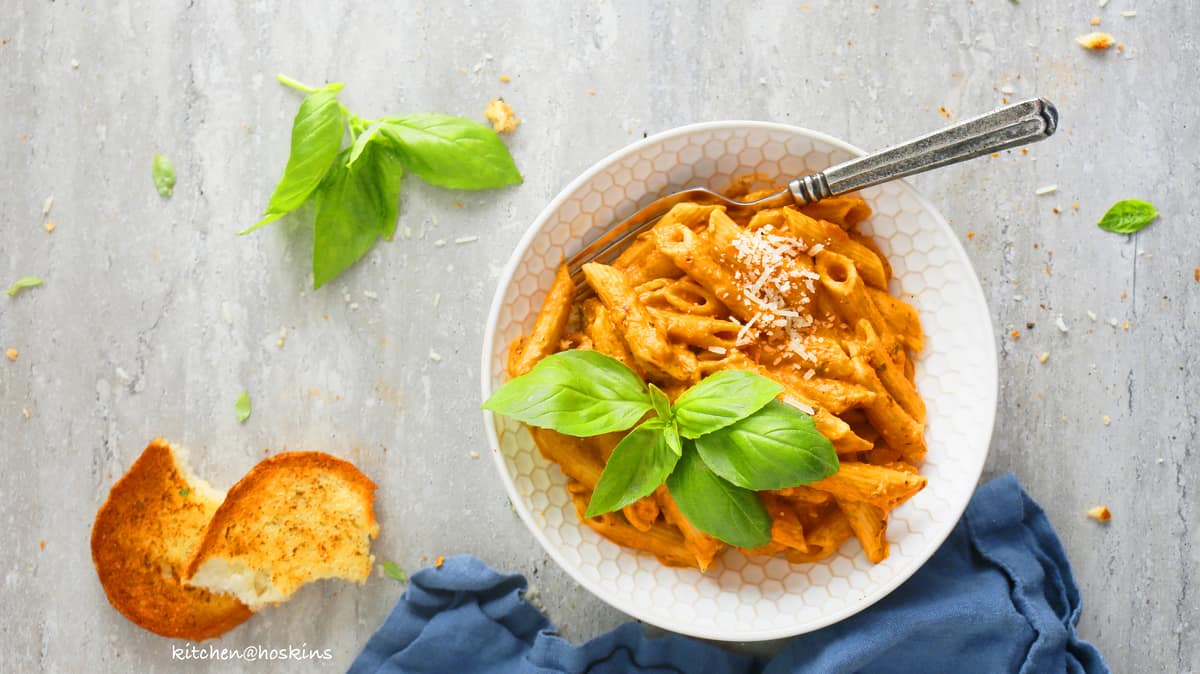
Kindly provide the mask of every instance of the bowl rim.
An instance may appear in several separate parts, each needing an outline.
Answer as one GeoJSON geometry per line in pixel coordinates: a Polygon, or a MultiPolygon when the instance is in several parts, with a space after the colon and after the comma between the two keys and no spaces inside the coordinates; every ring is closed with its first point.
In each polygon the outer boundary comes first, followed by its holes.
{"type": "MultiPolygon", "coordinates": [[[[754,642],[791,637],[815,631],[846,619],[884,599],[920,569],[942,546],[961,518],[970,500],[970,496],[950,505],[954,511],[948,525],[938,524],[929,537],[937,542],[911,558],[912,562],[895,573],[873,594],[848,603],[845,607],[803,624],[799,631],[795,626],[766,628],[733,635],[693,628],[685,624],[664,624],[660,618],[598,588],[569,563],[549,541],[526,506],[505,463],[493,413],[481,409],[490,452],[513,508],[547,554],[571,577],[594,596],[626,615],[666,630],[700,638],[726,642],[754,642]]],[[[751,120],[721,120],[684,125],[654,134],[618,149],[595,162],[558,192],[540,212],[522,236],[500,275],[488,314],[481,355],[481,403],[494,392],[490,381],[496,329],[504,297],[519,264],[550,218],[570,196],[608,166],[651,145],[703,131],[743,128],[785,132],[810,138],[857,156],[867,154],[863,149],[828,134],[795,125],[751,120]]],[[[977,462],[968,472],[973,478],[972,494],[979,480],[990,449],[998,402],[999,382],[994,323],[977,274],[963,246],[940,211],[906,180],[895,180],[903,185],[949,239],[965,266],[968,291],[983,310],[977,318],[985,322],[989,339],[985,369],[993,374],[994,384],[987,392],[986,408],[990,411],[986,426],[987,443],[977,462]]]]}

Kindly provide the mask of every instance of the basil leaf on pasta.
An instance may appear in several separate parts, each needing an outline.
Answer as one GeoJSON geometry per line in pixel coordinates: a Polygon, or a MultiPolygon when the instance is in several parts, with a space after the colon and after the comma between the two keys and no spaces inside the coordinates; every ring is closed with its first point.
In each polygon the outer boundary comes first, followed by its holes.
{"type": "Polygon", "coordinates": [[[551,355],[538,362],[530,372],[505,383],[484,403],[483,408],[537,427],[552,429],[570,436],[586,437],[629,428],[653,408],[647,387],[638,376],[617,360],[595,351],[587,350],[571,350],[551,355]]]}
{"type": "Polygon", "coordinates": [[[1148,202],[1134,199],[1130,199],[1117,202],[1108,210],[1097,224],[1100,228],[1114,233],[1131,234],[1141,230],[1158,216],[1156,208],[1148,202]]]}
{"type": "Polygon", "coordinates": [[[653,417],[629,432],[615,447],[602,472],[589,502],[586,517],[592,517],[617,510],[650,494],[664,481],[674,468],[680,456],[667,446],[664,421],[653,417]]]}
{"type": "Polygon", "coordinates": [[[680,396],[675,402],[674,412],[680,432],[684,437],[695,438],[715,431],[746,417],[761,408],[783,391],[783,387],[775,381],[750,371],[738,370],[724,370],[709,376],[680,396]]]}
{"type": "Polygon", "coordinates": [[[660,388],[651,383],[649,384],[650,398],[658,418],[664,422],[663,432],[668,446],[677,456],[682,453],[679,431],[675,421],[670,400],[660,388]]]}
{"type": "Polygon", "coordinates": [[[698,454],[712,471],[735,485],[755,491],[779,489],[820,480],[837,472],[839,463],[831,442],[817,430],[810,416],[786,404],[772,400],[752,415],[714,432],[695,439],[698,454]]]}
{"type": "Polygon", "coordinates": [[[746,548],[756,548],[767,544],[771,539],[771,520],[757,494],[725,481],[705,465],[690,442],[685,442],[684,451],[673,471],[666,481],[670,493],[682,514],[697,528],[731,545],[746,548]]]}

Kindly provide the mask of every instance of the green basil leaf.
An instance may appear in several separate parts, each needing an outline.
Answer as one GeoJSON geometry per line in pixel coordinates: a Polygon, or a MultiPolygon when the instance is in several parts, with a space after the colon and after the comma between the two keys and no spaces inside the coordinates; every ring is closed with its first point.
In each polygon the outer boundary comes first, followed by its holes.
{"type": "Polygon", "coordinates": [[[622,439],[614,449],[601,475],[590,499],[586,516],[592,517],[617,510],[651,493],[664,482],[675,466],[679,456],[667,447],[664,434],[666,426],[661,419],[652,418],[639,425],[622,439]]]}
{"type": "Polygon", "coordinates": [[[340,149],[344,133],[343,115],[336,93],[341,87],[339,82],[324,87],[305,97],[293,121],[290,155],[282,177],[274,190],[263,218],[258,223],[238,234],[247,234],[273,221],[304,204],[321,183],[340,149]]]}
{"type": "Polygon", "coordinates": [[[406,574],[400,565],[393,561],[388,560],[381,563],[385,574],[392,578],[401,582],[406,582],[407,578],[406,574]]]}
{"type": "Polygon", "coordinates": [[[244,423],[251,415],[251,401],[247,392],[243,391],[236,400],[235,407],[235,411],[237,419],[240,423],[244,423]]]}
{"type": "Polygon", "coordinates": [[[373,143],[352,167],[345,166],[348,149],[340,153],[317,192],[312,266],[314,290],[336,277],[360,259],[380,237],[389,238],[394,231],[397,219],[400,186],[403,173],[402,163],[390,147],[373,143]]]}
{"type": "Polygon", "coordinates": [[[528,373],[505,383],[483,404],[483,408],[536,427],[549,428],[571,436],[586,437],[630,428],[652,408],[646,386],[638,376],[617,360],[595,351],[587,350],[570,350],[551,355],[543,359],[528,373]]]}
{"type": "Polygon", "coordinates": [[[783,391],[783,387],[775,381],[750,371],[738,370],[723,370],[706,378],[688,390],[677,399],[674,406],[675,415],[681,434],[688,438],[696,438],[724,427],[748,416],[761,408],[783,391]]]}
{"type": "Polygon", "coordinates": [[[735,485],[755,491],[781,489],[822,479],[837,472],[839,463],[831,442],[817,430],[810,416],[786,404],[772,400],[755,413],[724,428],[697,438],[695,444],[700,457],[713,472],[735,485]]]}
{"type": "Polygon", "coordinates": [[[677,457],[683,452],[678,428],[675,422],[670,401],[666,394],[652,382],[649,386],[651,402],[658,418],[664,422],[663,434],[667,445],[677,457]]]}
{"type": "Polygon", "coordinates": [[[697,528],[731,545],[746,548],[756,548],[767,544],[771,538],[771,519],[757,494],[727,482],[709,469],[690,442],[685,444],[683,453],[666,483],[669,491],[683,515],[697,528]]]}
{"type": "Polygon", "coordinates": [[[650,393],[650,400],[657,415],[664,423],[669,422],[672,417],[671,404],[669,399],[665,393],[655,384],[652,383],[648,385],[650,393]]]}
{"type": "Polygon", "coordinates": [[[522,182],[522,178],[507,148],[492,128],[470,119],[435,113],[422,113],[398,117],[390,117],[383,120],[381,132],[394,142],[408,170],[431,184],[452,189],[490,189],[522,182]]]}
{"type": "Polygon", "coordinates": [[[166,157],[156,153],[153,158],[152,167],[152,175],[155,186],[160,195],[166,197],[170,197],[173,193],[173,189],[176,183],[176,174],[172,162],[166,157]]]}
{"type": "Polygon", "coordinates": [[[1102,229],[1112,232],[1126,234],[1131,234],[1141,230],[1159,215],[1156,209],[1152,204],[1141,200],[1131,199],[1117,202],[1108,210],[1096,225],[1102,229]]]}
{"type": "Polygon", "coordinates": [[[378,134],[382,127],[380,122],[376,122],[356,138],[348,158],[345,164],[347,168],[351,167],[357,160],[370,142],[382,137],[378,134]]]}
{"type": "Polygon", "coordinates": [[[19,292],[24,289],[35,287],[43,284],[43,279],[33,276],[26,276],[15,281],[4,293],[10,296],[14,296],[19,292]]]}

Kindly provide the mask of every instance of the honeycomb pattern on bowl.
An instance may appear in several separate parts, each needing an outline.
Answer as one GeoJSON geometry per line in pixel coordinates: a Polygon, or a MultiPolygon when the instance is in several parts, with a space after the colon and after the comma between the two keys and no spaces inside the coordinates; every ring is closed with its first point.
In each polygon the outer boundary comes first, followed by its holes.
{"type": "MultiPolygon", "coordinates": [[[[861,191],[875,212],[859,229],[874,238],[893,266],[892,290],[916,306],[926,333],[926,350],[916,362],[916,383],[928,406],[928,459],[921,469],[930,486],[892,514],[887,533],[892,553],[884,562],[872,566],[855,540],[848,541],[836,556],[815,564],[791,564],[781,557],[748,559],[735,550],[727,551],[708,572],[664,567],[652,556],[616,546],[578,521],[559,468],[541,457],[527,431],[514,421],[484,414],[495,430],[497,464],[518,512],[550,556],[591,592],[622,611],[662,628],[701,637],[731,641],[774,639],[807,632],[847,617],[874,603],[910,576],[946,538],[973,492],[986,456],[994,416],[997,385],[995,349],[987,307],[970,262],[944,219],[906,183],[897,181],[861,191]]],[[[802,129],[773,124],[737,122],[694,125],[653,137],[604,159],[562,192],[539,217],[510,262],[512,273],[497,292],[492,338],[485,346],[485,394],[502,384],[508,344],[529,330],[558,263],[618,221],[660,196],[691,186],[724,189],[733,177],[753,172],[785,180],[853,157],[856,150],[833,139],[802,129]]]]}

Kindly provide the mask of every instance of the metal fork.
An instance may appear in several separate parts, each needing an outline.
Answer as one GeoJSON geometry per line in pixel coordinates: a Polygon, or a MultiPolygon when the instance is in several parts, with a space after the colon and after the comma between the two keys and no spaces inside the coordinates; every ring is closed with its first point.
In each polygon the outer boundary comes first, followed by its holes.
{"type": "Polygon", "coordinates": [[[704,188],[693,188],[669,195],[652,202],[587,245],[566,263],[577,289],[585,285],[581,267],[590,262],[611,263],[637,235],[647,230],[676,204],[683,202],[725,205],[730,215],[740,215],[768,208],[809,204],[822,199],[843,194],[884,182],[1047,138],[1055,132],[1058,120],[1057,110],[1051,102],[1041,97],[1013,104],[883,150],[848,160],[827,169],[794,179],[784,189],[752,202],[738,201],[704,188]]]}

